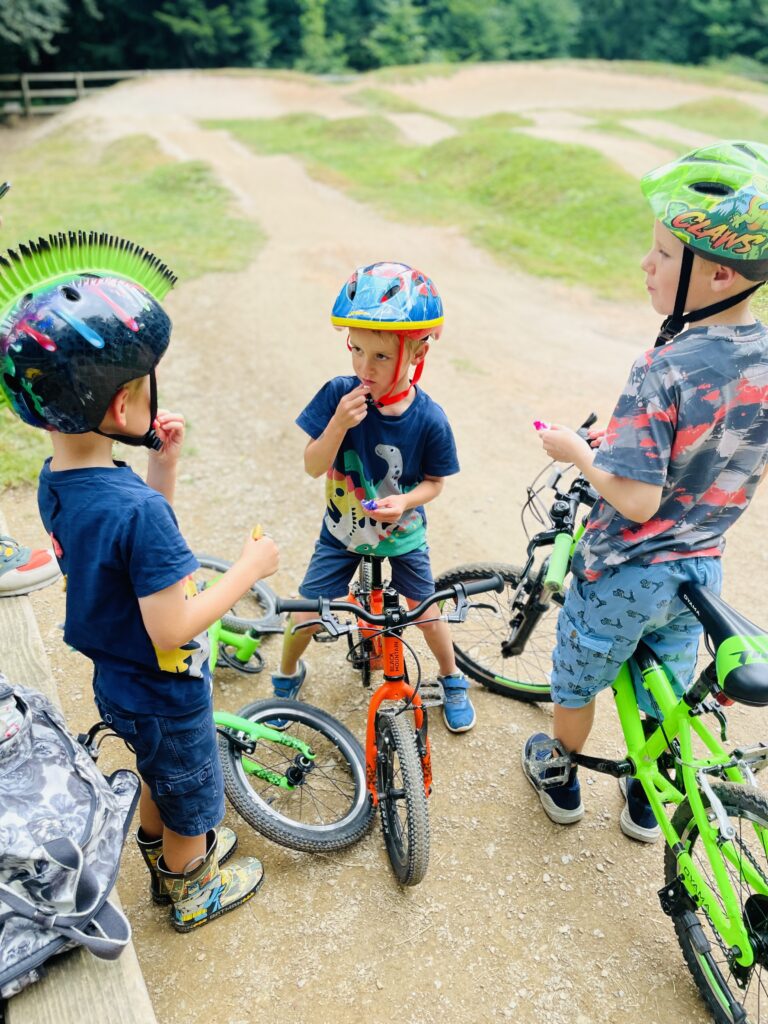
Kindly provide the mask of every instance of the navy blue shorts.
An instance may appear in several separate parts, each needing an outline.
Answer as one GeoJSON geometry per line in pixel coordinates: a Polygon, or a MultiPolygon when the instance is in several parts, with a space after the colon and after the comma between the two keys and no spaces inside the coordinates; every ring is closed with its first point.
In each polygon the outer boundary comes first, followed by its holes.
{"type": "MultiPolygon", "coordinates": [[[[306,599],[324,598],[333,599],[343,599],[348,595],[350,583],[363,556],[330,541],[322,535],[317,542],[304,578],[299,588],[299,594],[306,599]]],[[[389,558],[392,586],[401,596],[419,602],[432,595],[434,591],[434,584],[428,552],[428,547],[389,558]]]]}
{"type": "Polygon", "coordinates": [[[224,816],[224,789],[215,728],[211,706],[177,717],[165,717],[128,711],[112,703],[96,697],[96,703],[103,720],[135,752],[138,773],[149,788],[164,825],[181,836],[199,836],[218,826],[224,816]]]}

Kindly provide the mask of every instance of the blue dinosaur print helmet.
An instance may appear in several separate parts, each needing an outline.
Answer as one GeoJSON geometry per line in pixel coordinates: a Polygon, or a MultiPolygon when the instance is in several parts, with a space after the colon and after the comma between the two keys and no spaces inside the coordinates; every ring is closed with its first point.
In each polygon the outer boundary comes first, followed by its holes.
{"type": "Polygon", "coordinates": [[[438,339],[444,321],[443,304],[434,283],[424,273],[403,263],[391,262],[377,262],[355,270],[339,292],[331,312],[331,322],[336,328],[349,327],[393,332],[411,339],[424,340],[431,336],[438,339]]]}

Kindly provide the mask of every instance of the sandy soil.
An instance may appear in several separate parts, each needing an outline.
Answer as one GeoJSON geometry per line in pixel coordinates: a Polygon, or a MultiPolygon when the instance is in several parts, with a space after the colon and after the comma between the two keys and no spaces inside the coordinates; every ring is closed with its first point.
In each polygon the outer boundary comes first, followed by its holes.
{"type": "MultiPolygon", "coordinates": [[[[517,561],[524,541],[518,517],[526,484],[544,463],[530,423],[535,417],[575,424],[591,409],[607,417],[635,353],[653,338],[656,319],[648,309],[600,302],[587,293],[504,269],[455,231],[397,224],[310,178],[292,158],[254,156],[224,134],[204,131],[191,116],[265,116],[305,108],[340,115],[344,90],[287,81],[184,74],[123,86],[70,111],[97,132],[148,131],[176,156],[206,159],[237,198],[242,216],[258,220],[268,238],[257,259],[239,274],[213,275],[179,286],[169,300],[175,339],[162,376],[163,401],[189,416],[189,448],[176,501],[182,527],[194,548],[234,558],[251,523],[260,520],[281,543],[282,563],[272,582],[282,595],[296,591],[322,516],[322,485],[301,473],[302,436],[292,420],[323,380],[347,369],[347,353],[328,323],[329,304],[350,267],[378,258],[402,259],[430,270],[447,302],[447,329],[430,354],[423,384],[451,415],[463,468],[430,510],[430,536],[435,570],[475,560],[517,561]]],[[[390,874],[378,829],[345,854],[317,858],[279,849],[227,816],[245,852],[263,858],[268,878],[260,895],[237,913],[191,936],[176,935],[149,901],[143,866],[132,844],[126,850],[119,886],[160,1024],[324,1021],[423,1024],[500,1021],[560,1024],[698,1024],[707,1020],[655,893],[663,882],[662,849],[630,843],[619,831],[620,796],[613,780],[584,773],[586,818],[569,830],[546,820],[519,767],[520,744],[530,732],[549,729],[550,709],[523,705],[474,689],[479,725],[465,737],[450,736],[436,715],[432,729],[436,784],[430,804],[433,860],[423,885],[403,892],[390,874]]],[[[399,89],[428,109],[471,115],[490,109],[633,107],[660,107],[713,92],[700,86],[569,69],[510,66],[473,69],[399,89]]],[[[768,596],[760,581],[768,556],[761,541],[768,524],[768,506],[762,496],[731,535],[726,563],[726,596],[758,621],[768,621],[768,596]]],[[[88,665],[60,642],[63,594],[52,588],[32,595],[67,712],[77,729],[93,719],[88,665]]],[[[336,713],[362,736],[365,695],[336,645],[310,648],[312,670],[303,697],[336,713]]],[[[216,679],[216,704],[233,710],[269,691],[269,679],[221,672],[216,679]]],[[[5,493],[2,507],[17,536],[44,543],[31,491],[5,493]]],[[[621,741],[609,696],[600,700],[592,749],[614,756],[621,741]]],[[[765,734],[766,714],[736,709],[732,715],[732,738],[747,742],[765,734]]],[[[264,647],[269,670],[277,664],[279,640],[264,647]]],[[[105,769],[126,759],[114,746],[104,754],[105,769]]]]}

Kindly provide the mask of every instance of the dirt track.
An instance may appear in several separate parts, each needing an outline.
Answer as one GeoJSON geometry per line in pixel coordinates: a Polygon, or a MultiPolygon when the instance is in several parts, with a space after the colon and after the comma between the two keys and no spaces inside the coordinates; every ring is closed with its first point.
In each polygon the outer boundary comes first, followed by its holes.
{"type": "MultiPolygon", "coordinates": [[[[350,267],[379,258],[402,259],[428,269],[446,298],[447,329],[429,357],[423,384],[448,411],[457,436],[463,470],[429,511],[434,568],[481,559],[518,560],[523,540],[518,517],[525,486],[543,462],[530,422],[537,417],[574,424],[593,408],[605,418],[636,352],[652,338],[656,319],[649,310],[601,303],[588,294],[504,269],[454,231],[401,225],[308,178],[300,164],[286,157],[256,157],[228,137],[199,129],[190,116],[270,116],[305,108],[341,117],[352,112],[343,90],[280,79],[171,75],[118,88],[72,110],[96,131],[153,133],[174,157],[206,159],[269,238],[254,263],[239,274],[210,276],[179,287],[169,300],[176,330],[161,384],[166,405],[185,410],[192,428],[176,508],[193,547],[233,558],[247,529],[259,519],[281,543],[282,561],[273,585],[281,594],[293,593],[308,559],[322,509],[322,485],[302,475],[302,438],[292,419],[324,379],[347,369],[347,353],[328,323],[329,303],[350,267]]],[[[389,872],[378,830],[345,854],[316,858],[284,851],[239,827],[242,849],[263,858],[268,878],[261,895],[234,915],[189,937],[175,935],[148,899],[143,867],[133,846],[127,849],[119,885],[160,1024],[324,1021],[422,1024],[510,1020],[526,1024],[662,1024],[707,1021],[655,893],[662,881],[662,849],[634,845],[619,832],[620,796],[610,779],[584,776],[586,818],[572,829],[558,829],[544,817],[518,766],[521,742],[530,731],[548,728],[551,713],[474,690],[479,726],[465,737],[449,736],[436,716],[432,729],[437,790],[430,803],[433,843],[430,871],[420,888],[401,892],[389,872]]],[[[657,108],[713,93],[703,86],[570,69],[513,67],[471,68],[454,76],[397,88],[425,108],[471,116],[504,106],[519,111],[547,108],[551,132],[580,130],[551,124],[553,114],[601,106],[657,108]]],[[[768,506],[763,496],[733,533],[726,561],[726,595],[753,618],[768,623],[768,596],[761,585],[768,506]]],[[[77,727],[93,719],[88,666],[59,641],[64,597],[54,588],[33,595],[67,712],[77,727]]],[[[338,646],[313,647],[305,698],[334,712],[362,734],[365,699],[338,646]]],[[[2,504],[16,535],[43,542],[31,491],[5,494],[2,504]]],[[[233,709],[268,692],[268,678],[217,676],[217,705],[233,709]]],[[[609,696],[600,701],[592,749],[617,753],[619,734],[609,696]]],[[[756,739],[767,723],[763,712],[733,713],[732,738],[756,739]]],[[[641,160],[628,141],[605,137],[625,168],[641,160]]],[[[278,643],[266,646],[268,669],[277,663],[278,643]]],[[[120,761],[113,749],[104,766],[120,761]]]]}

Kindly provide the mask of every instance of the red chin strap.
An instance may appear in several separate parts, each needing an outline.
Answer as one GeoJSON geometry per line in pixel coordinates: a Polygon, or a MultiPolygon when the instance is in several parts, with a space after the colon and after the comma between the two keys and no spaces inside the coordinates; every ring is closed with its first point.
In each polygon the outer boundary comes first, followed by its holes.
{"type": "MultiPolygon", "coordinates": [[[[367,399],[378,408],[395,404],[407,397],[410,391],[419,381],[423,371],[426,352],[417,365],[413,376],[410,380],[408,387],[396,394],[391,394],[400,377],[405,351],[405,343],[408,333],[398,333],[399,347],[398,358],[392,386],[388,392],[377,400],[367,399]]],[[[422,339],[428,351],[427,337],[422,339]]],[[[347,347],[351,350],[349,339],[347,339],[347,347]]]]}

